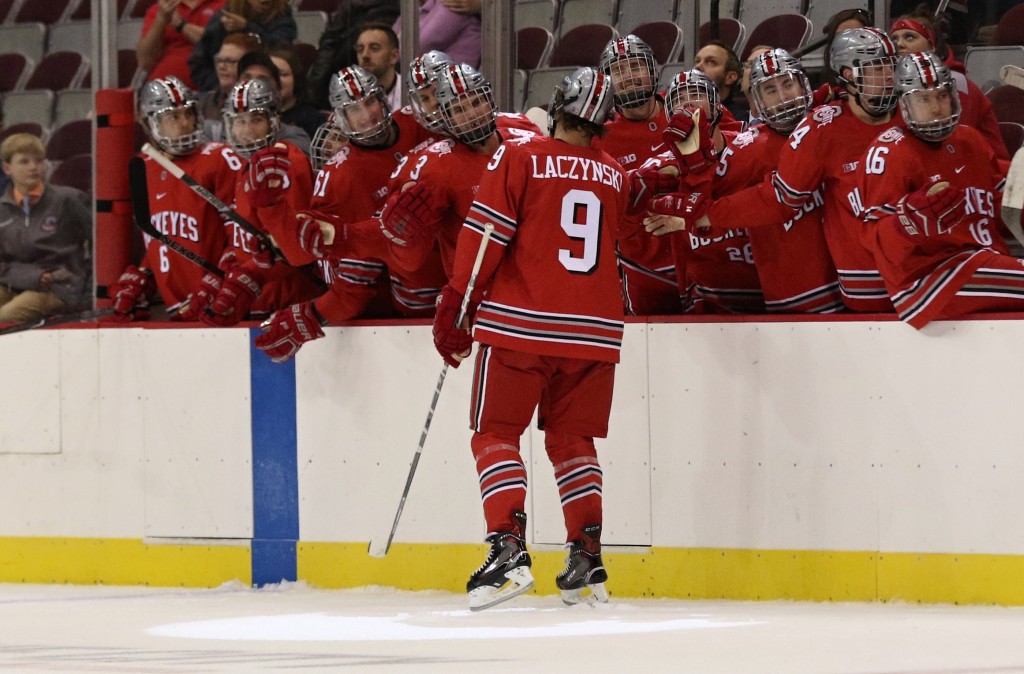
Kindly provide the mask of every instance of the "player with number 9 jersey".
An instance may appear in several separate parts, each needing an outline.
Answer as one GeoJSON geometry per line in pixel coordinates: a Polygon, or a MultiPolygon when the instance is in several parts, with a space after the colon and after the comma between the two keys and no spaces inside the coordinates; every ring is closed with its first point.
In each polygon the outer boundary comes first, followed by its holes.
{"type": "MultiPolygon", "coordinates": [[[[459,239],[458,256],[473,251],[486,223],[496,227],[479,276],[479,285],[490,289],[478,312],[474,338],[482,343],[536,354],[618,362],[621,341],[623,311],[615,258],[615,231],[625,209],[628,192],[623,169],[608,155],[599,149],[573,146],[552,138],[538,137],[507,140],[490,160],[459,239]]],[[[472,260],[457,256],[451,285],[464,291],[472,260]]]]}

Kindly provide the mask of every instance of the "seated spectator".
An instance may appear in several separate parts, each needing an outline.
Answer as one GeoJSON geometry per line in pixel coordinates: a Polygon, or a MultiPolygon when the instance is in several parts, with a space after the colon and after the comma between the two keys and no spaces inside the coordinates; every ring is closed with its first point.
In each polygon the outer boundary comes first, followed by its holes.
{"type": "Polygon", "coordinates": [[[338,7],[331,15],[327,26],[320,37],[316,58],[307,75],[308,85],[308,99],[311,105],[321,110],[329,110],[328,89],[332,76],[342,68],[356,64],[355,42],[364,25],[371,23],[382,23],[390,26],[400,14],[400,0],[339,0],[338,7]]]}
{"type": "Polygon", "coordinates": [[[853,8],[839,11],[831,17],[823,30],[827,38],[824,47],[824,67],[828,88],[823,88],[816,92],[815,103],[820,104],[830,101],[842,95],[843,89],[836,73],[831,67],[830,60],[831,46],[837,34],[849,29],[858,28],[864,28],[872,26],[872,20],[870,14],[863,9],[853,8]]]}
{"type": "Polygon", "coordinates": [[[702,47],[696,54],[693,68],[707,75],[717,86],[723,108],[728,111],[734,120],[724,119],[724,129],[741,128],[730,123],[733,121],[746,120],[749,115],[749,109],[745,103],[734,99],[733,92],[739,82],[742,71],[742,66],[734,50],[719,40],[711,40],[702,47]]]}
{"type": "MultiPolygon", "coordinates": [[[[462,0],[420,0],[419,21],[419,48],[421,52],[436,50],[446,52],[455,63],[464,63],[479,69],[481,58],[481,37],[482,33],[479,1],[469,2],[462,0]],[[454,2],[459,7],[468,7],[460,11],[455,10],[448,4],[454,2]],[[475,3],[476,11],[470,11],[475,3]]],[[[394,32],[400,37],[401,18],[394,23],[394,32]]]]}
{"type": "MultiPolygon", "coordinates": [[[[750,107],[750,74],[752,66],[760,55],[772,50],[771,46],[762,44],[754,47],[750,52],[747,59],[742,65],[742,75],[740,87],[744,98],[750,107]]],[[[754,126],[761,123],[752,110],[749,115],[749,119],[740,119],[749,126],[754,126]]]]}
{"type": "Polygon", "coordinates": [[[285,47],[277,47],[268,53],[280,72],[280,109],[282,122],[300,127],[312,138],[319,126],[326,121],[326,115],[305,101],[307,91],[305,71],[301,60],[293,50],[285,47]]]}
{"type": "Polygon", "coordinates": [[[89,261],[92,231],[92,221],[89,201],[85,194],[74,188],[45,184],[45,149],[40,138],[30,134],[13,134],[0,145],[4,173],[10,177],[11,183],[0,198],[0,323],[19,323],[39,320],[50,315],[76,310],[89,304],[91,291],[91,265],[89,261]]]}
{"type": "Polygon", "coordinates": [[[400,56],[398,37],[390,26],[383,24],[365,24],[356,39],[356,50],[359,66],[373,75],[381,88],[391,109],[396,111],[402,107],[401,97],[402,91],[401,79],[397,72],[397,66],[400,56]]]}
{"type": "Polygon", "coordinates": [[[955,82],[960,101],[961,112],[960,123],[977,129],[991,147],[997,158],[1009,162],[1010,156],[1002,138],[998,123],[989,100],[977,85],[970,81],[966,76],[963,64],[955,60],[949,50],[941,40],[929,15],[927,11],[901,17],[892,24],[890,35],[901,56],[908,53],[935,52],[951,70],[951,76],[955,82]]]}
{"type": "Polygon", "coordinates": [[[270,56],[261,51],[254,51],[245,55],[239,62],[239,81],[255,79],[261,79],[267,82],[273,90],[275,101],[275,124],[279,126],[275,131],[279,139],[287,141],[295,145],[308,157],[310,153],[310,136],[301,128],[295,125],[281,122],[279,112],[279,101],[281,86],[281,79],[280,72],[270,56]]]}
{"type": "Polygon", "coordinates": [[[192,83],[188,60],[211,18],[224,4],[225,0],[160,0],[148,9],[144,20],[142,34],[136,46],[136,51],[139,68],[148,72],[147,81],[170,75],[174,75],[191,87],[192,83]]]}
{"type": "Polygon", "coordinates": [[[204,131],[208,140],[219,142],[223,139],[222,130],[221,111],[229,92],[239,78],[239,64],[243,56],[252,51],[262,49],[259,37],[253,34],[236,33],[226,37],[217,53],[215,60],[218,86],[215,90],[206,92],[199,97],[198,110],[204,122],[204,131]]]}
{"type": "Polygon", "coordinates": [[[251,33],[258,37],[265,49],[294,42],[297,36],[297,26],[287,0],[229,0],[227,6],[214,15],[205,29],[188,62],[193,80],[200,91],[215,91],[220,84],[215,62],[215,57],[227,37],[234,33],[251,33]]]}
{"type": "MultiPolygon", "coordinates": [[[[0,196],[5,192],[10,184],[10,177],[4,172],[0,171],[0,196]]],[[[3,112],[2,99],[0,99],[0,131],[2,131],[4,127],[3,118],[3,112]]]]}

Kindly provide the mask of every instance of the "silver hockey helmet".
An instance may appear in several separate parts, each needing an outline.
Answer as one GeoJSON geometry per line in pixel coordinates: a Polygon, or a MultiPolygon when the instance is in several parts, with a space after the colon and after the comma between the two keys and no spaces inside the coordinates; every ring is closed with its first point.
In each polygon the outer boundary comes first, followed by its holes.
{"type": "Polygon", "coordinates": [[[783,49],[772,49],[758,56],[751,66],[749,77],[752,109],[756,117],[760,118],[771,129],[785,133],[792,131],[805,115],[812,105],[813,93],[809,81],[798,60],[783,49]]]}
{"type": "Polygon", "coordinates": [[[417,57],[410,62],[407,77],[407,87],[414,116],[419,124],[433,133],[442,134],[447,132],[436,99],[436,79],[439,73],[454,63],[448,55],[438,50],[431,50],[417,57]]]}
{"type": "Polygon", "coordinates": [[[666,91],[666,100],[665,113],[668,118],[686,108],[701,108],[713,128],[721,118],[722,110],[720,95],[718,88],[710,77],[701,71],[694,69],[689,71],[682,71],[674,76],[666,91]]]}
{"type": "Polygon", "coordinates": [[[329,88],[329,101],[335,113],[335,123],[345,136],[361,144],[371,146],[381,144],[390,132],[392,122],[390,106],[376,77],[368,71],[358,66],[352,66],[341,69],[331,77],[329,88]]]}
{"type": "Polygon", "coordinates": [[[880,117],[892,111],[897,103],[893,74],[897,51],[889,37],[883,32],[871,27],[848,29],[836,35],[830,49],[830,65],[840,83],[854,87],[856,101],[870,115],[880,117]],[[847,78],[842,74],[845,68],[852,69],[851,77],[847,78]]]}
{"type": "Polygon", "coordinates": [[[336,124],[335,119],[336,115],[332,112],[328,121],[318,127],[311,140],[310,149],[310,158],[314,171],[319,171],[339,152],[345,148],[349,140],[336,124]]]}
{"type": "Polygon", "coordinates": [[[601,55],[599,65],[601,70],[610,77],[614,95],[614,105],[619,108],[635,108],[643,105],[654,96],[657,79],[657,65],[652,48],[640,38],[632,34],[609,41],[601,55]]]}
{"type": "Polygon", "coordinates": [[[198,111],[197,95],[177,77],[168,76],[147,82],[139,92],[139,109],[144,119],[147,131],[154,143],[162,150],[174,156],[183,156],[194,152],[203,143],[202,130],[202,121],[198,111]]]}
{"type": "Polygon", "coordinates": [[[257,150],[274,144],[278,134],[280,122],[278,97],[270,83],[262,78],[254,78],[237,82],[228,95],[222,110],[225,135],[229,143],[238,155],[248,157],[257,150]]]}
{"type": "Polygon", "coordinates": [[[478,144],[483,142],[496,132],[496,118],[497,112],[490,83],[477,71],[467,64],[449,65],[440,71],[436,78],[436,102],[448,133],[462,142],[468,144],[478,144]]]}
{"type": "Polygon", "coordinates": [[[961,108],[958,91],[949,68],[934,52],[907,53],[899,61],[895,69],[896,89],[898,93],[902,116],[907,127],[913,134],[927,141],[937,142],[943,140],[952,134],[960,120],[961,108]]]}
{"type": "Polygon", "coordinates": [[[548,132],[550,136],[555,136],[556,112],[560,110],[565,114],[575,116],[599,126],[605,123],[612,107],[613,91],[610,77],[602,70],[596,70],[590,67],[583,67],[566,76],[554,91],[549,108],[548,132]]]}

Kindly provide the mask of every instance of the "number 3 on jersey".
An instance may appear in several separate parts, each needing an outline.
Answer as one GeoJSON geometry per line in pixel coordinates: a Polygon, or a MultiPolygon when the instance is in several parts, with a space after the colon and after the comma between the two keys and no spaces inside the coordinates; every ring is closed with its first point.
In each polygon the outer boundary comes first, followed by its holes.
{"type": "Polygon", "coordinates": [[[589,274],[597,267],[599,246],[603,215],[601,202],[593,192],[573,189],[569,191],[562,199],[560,223],[563,230],[569,238],[583,242],[583,250],[579,257],[573,256],[573,251],[563,248],[558,251],[559,261],[567,270],[573,273],[589,274]]]}

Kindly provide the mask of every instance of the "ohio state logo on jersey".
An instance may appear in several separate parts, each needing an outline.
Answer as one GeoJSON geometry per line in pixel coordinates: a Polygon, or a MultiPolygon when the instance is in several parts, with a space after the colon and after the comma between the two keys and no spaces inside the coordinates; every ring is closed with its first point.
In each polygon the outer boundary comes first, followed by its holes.
{"type": "Polygon", "coordinates": [[[151,224],[164,235],[199,243],[199,231],[197,219],[185,213],[174,211],[159,211],[151,214],[151,224]]]}

